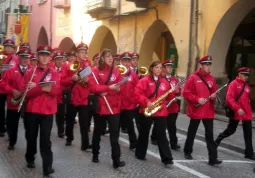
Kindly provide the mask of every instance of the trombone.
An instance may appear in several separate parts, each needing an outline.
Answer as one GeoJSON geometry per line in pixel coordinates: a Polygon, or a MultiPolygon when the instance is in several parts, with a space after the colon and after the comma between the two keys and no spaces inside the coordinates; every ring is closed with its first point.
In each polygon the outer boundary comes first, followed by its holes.
{"type": "Polygon", "coordinates": [[[126,74],[128,70],[124,65],[118,65],[114,68],[117,68],[120,72],[122,75],[126,74]]]}
{"type": "Polygon", "coordinates": [[[73,61],[71,65],[70,66],[70,70],[74,72],[77,72],[78,78],[79,76],[78,82],[79,82],[83,85],[84,85],[87,83],[81,78],[80,73],[82,70],[81,66],[79,61],[73,61]]]}

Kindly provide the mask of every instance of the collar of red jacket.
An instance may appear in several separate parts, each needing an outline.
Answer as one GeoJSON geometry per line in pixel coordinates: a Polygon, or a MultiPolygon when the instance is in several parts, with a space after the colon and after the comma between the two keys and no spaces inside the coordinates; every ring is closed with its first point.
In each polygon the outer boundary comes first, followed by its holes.
{"type": "Polygon", "coordinates": [[[211,73],[205,73],[204,70],[203,72],[201,68],[200,68],[195,72],[198,73],[203,76],[206,76],[210,74],[211,73]]]}
{"type": "Polygon", "coordinates": [[[15,54],[12,53],[9,53],[3,52],[3,55],[5,55],[9,57],[15,54]]]}
{"type": "Polygon", "coordinates": [[[103,70],[111,70],[109,69],[113,66],[110,66],[105,63],[103,65],[103,70]]]}
{"type": "Polygon", "coordinates": [[[47,67],[44,68],[40,67],[40,64],[37,64],[37,69],[39,69],[41,71],[45,71],[49,68],[50,68],[48,63],[47,67]]]}
{"type": "MultiPolygon", "coordinates": [[[[236,80],[240,83],[244,83],[243,79],[242,81],[237,75],[236,80]]],[[[247,82],[246,81],[246,83],[247,83],[247,82]]]]}

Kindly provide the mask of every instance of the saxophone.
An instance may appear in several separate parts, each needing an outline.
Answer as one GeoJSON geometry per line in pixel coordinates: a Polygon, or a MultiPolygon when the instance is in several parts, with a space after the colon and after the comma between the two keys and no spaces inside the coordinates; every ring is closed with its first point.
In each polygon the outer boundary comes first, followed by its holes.
{"type": "Polygon", "coordinates": [[[149,117],[157,112],[162,109],[162,102],[166,99],[169,94],[174,92],[176,89],[177,88],[183,83],[187,80],[187,78],[183,80],[178,83],[176,83],[178,84],[174,87],[173,88],[171,84],[171,89],[169,90],[157,99],[152,103],[153,105],[153,107],[151,108],[146,107],[144,110],[144,115],[147,117],[149,117]]]}

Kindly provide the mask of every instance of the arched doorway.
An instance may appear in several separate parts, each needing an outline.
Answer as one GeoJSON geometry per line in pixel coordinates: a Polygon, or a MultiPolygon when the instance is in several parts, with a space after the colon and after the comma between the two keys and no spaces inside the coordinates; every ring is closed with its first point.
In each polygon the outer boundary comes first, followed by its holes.
{"type": "Polygon", "coordinates": [[[58,46],[61,51],[68,52],[72,49],[75,49],[75,45],[72,39],[68,37],[66,37],[60,42],[59,46],[58,46]]]}
{"type": "Polygon", "coordinates": [[[41,27],[38,37],[37,43],[37,47],[41,45],[48,45],[49,43],[48,42],[48,38],[47,33],[44,27],[41,27]]]}
{"type": "Polygon", "coordinates": [[[88,54],[90,59],[97,53],[102,50],[102,49],[107,48],[111,49],[113,53],[117,53],[117,45],[114,37],[111,31],[108,27],[104,26],[99,26],[101,27],[98,27],[94,34],[91,42],[89,46],[89,54],[88,54]]]}
{"type": "Polygon", "coordinates": [[[173,37],[170,31],[165,23],[160,20],[157,20],[150,26],[145,34],[141,45],[140,52],[140,59],[139,61],[140,65],[149,67],[148,66],[152,60],[158,59],[162,61],[163,61],[168,58],[173,58],[175,61],[175,68],[177,67],[178,63],[178,51],[175,45],[175,42],[173,37]]]}
{"type": "MultiPolygon", "coordinates": [[[[255,0],[247,0],[245,1],[237,1],[225,14],[220,21],[216,29],[210,44],[208,51],[209,54],[213,56],[214,60],[212,71],[213,75],[218,78],[223,78],[225,75],[229,80],[233,80],[236,77],[238,68],[244,66],[250,67],[255,71],[255,20],[255,0]]],[[[254,71],[250,78],[251,90],[251,102],[253,106],[253,110],[255,110],[255,75],[254,71]]]]}

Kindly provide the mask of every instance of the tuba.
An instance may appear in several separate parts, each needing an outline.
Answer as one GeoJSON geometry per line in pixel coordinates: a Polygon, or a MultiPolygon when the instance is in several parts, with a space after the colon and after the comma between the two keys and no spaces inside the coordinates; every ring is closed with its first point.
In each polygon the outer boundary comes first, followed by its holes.
{"type": "Polygon", "coordinates": [[[148,69],[148,68],[141,66],[143,67],[139,67],[138,71],[140,75],[144,76],[147,75],[149,70],[148,69]]]}
{"type": "Polygon", "coordinates": [[[122,75],[126,74],[128,70],[124,65],[117,65],[116,67],[120,72],[122,75]]]}

